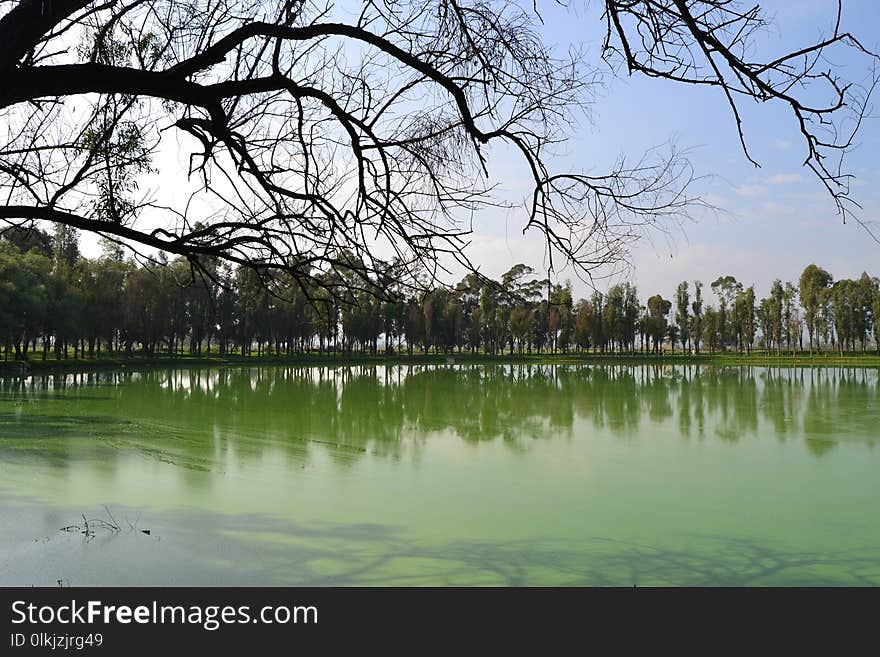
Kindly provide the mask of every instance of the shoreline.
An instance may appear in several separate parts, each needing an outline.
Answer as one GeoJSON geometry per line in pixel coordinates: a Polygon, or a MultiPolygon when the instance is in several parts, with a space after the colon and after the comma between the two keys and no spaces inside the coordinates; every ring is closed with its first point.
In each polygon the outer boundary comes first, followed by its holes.
{"type": "Polygon", "coordinates": [[[25,361],[19,360],[0,361],[0,376],[89,372],[119,369],[136,370],[162,368],[274,366],[407,365],[480,364],[554,364],[665,365],[820,367],[880,367],[880,355],[873,353],[838,354],[825,352],[817,354],[804,353],[773,355],[763,353],[663,354],[594,354],[590,353],[520,354],[497,355],[464,353],[438,354],[310,354],[246,356],[234,355],[171,356],[165,355],[120,357],[72,358],[59,360],[32,358],[25,361]]]}

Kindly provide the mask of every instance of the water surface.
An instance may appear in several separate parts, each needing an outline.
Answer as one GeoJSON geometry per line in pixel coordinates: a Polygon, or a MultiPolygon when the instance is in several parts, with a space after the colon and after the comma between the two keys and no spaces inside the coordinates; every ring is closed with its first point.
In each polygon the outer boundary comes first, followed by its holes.
{"type": "Polygon", "coordinates": [[[455,365],[451,366],[399,366],[222,368],[45,376],[0,380],[0,585],[310,585],[721,585],[880,584],[880,388],[877,369],[700,368],[695,366],[455,365]],[[61,527],[84,526],[82,515],[91,521],[89,534],[61,527]]]}

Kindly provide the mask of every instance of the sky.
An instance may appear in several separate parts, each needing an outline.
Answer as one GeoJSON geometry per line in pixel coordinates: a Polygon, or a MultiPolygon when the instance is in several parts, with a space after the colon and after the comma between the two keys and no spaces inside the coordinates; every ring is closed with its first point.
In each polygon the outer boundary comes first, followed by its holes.
{"type": "MultiPolygon", "coordinates": [[[[636,284],[643,299],[657,292],[671,299],[680,280],[702,280],[707,286],[720,275],[733,275],[746,286],[754,284],[759,296],[766,295],[774,278],[796,281],[803,268],[812,261],[829,270],[835,278],[856,277],[863,271],[880,276],[880,245],[856,222],[843,223],[822,183],[803,165],[805,149],[792,114],[779,104],[742,104],[744,128],[751,154],[762,165],[758,169],[745,158],[729,108],[720,90],[673,83],[639,76],[614,75],[606,67],[606,83],[598,92],[589,117],[572,130],[564,154],[552,163],[557,169],[602,172],[622,153],[633,159],[652,147],[674,140],[679,148],[688,149],[695,174],[701,177],[692,189],[720,210],[647,236],[633,246],[628,272],[596,283],[598,290],[627,279],[636,284]]],[[[546,268],[543,238],[537,231],[521,235],[527,217],[523,211],[485,211],[475,220],[469,255],[485,274],[496,277],[520,261],[543,273],[546,268]]],[[[820,34],[828,33],[835,17],[835,3],[825,0],[770,0],[761,5],[776,21],[758,37],[759,54],[784,53],[814,42],[820,34]]],[[[545,41],[563,51],[573,44],[584,48],[592,61],[598,62],[604,27],[599,0],[585,0],[565,10],[553,2],[539,3],[544,24],[541,30],[545,41]]],[[[859,216],[866,222],[875,221],[880,205],[877,182],[880,178],[880,121],[872,116],[863,124],[855,151],[849,155],[849,171],[856,175],[852,196],[864,206],[859,216]]],[[[880,51],[880,17],[875,0],[844,0],[843,24],[869,47],[880,51]]],[[[489,173],[511,199],[530,193],[523,162],[508,149],[497,148],[490,152],[489,173]]],[[[831,64],[851,79],[861,81],[869,78],[871,63],[867,57],[842,52],[831,64]]],[[[577,296],[587,296],[592,290],[569,269],[556,272],[557,280],[571,279],[577,296]]],[[[97,242],[83,239],[83,251],[90,256],[98,251],[97,242]]],[[[179,185],[182,199],[184,184],[177,179],[164,179],[161,185],[179,185]]],[[[185,159],[188,152],[181,148],[176,157],[185,159]]]]}
{"type": "MultiPolygon", "coordinates": [[[[746,286],[754,284],[759,295],[766,295],[774,278],[796,281],[805,266],[814,261],[838,278],[856,277],[864,271],[880,276],[880,246],[855,220],[844,224],[820,181],[803,164],[806,150],[792,114],[779,105],[743,105],[744,125],[749,150],[762,167],[751,165],[743,154],[732,116],[720,91],[635,76],[613,78],[600,93],[591,111],[592,122],[573,134],[564,163],[598,171],[619,153],[635,156],[672,138],[680,148],[687,148],[696,175],[705,177],[693,188],[721,211],[646,237],[633,247],[629,272],[596,285],[599,290],[627,278],[636,284],[643,299],[657,292],[670,299],[679,281],[700,279],[707,285],[719,275],[731,274],[746,286]]],[[[523,261],[537,268],[545,266],[539,234],[521,236],[522,216],[482,217],[470,251],[473,261],[484,264],[484,273],[498,275],[515,262],[523,261]]],[[[822,32],[827,33],[836,13],[828,0],[803,0],[796,3],[777,0],[761,4],[775,19],[773,28],[760,35],[759,47],[780,54],[809,44],[822,32]]],[[[864,206],[858,217],[873,222],[880,207],[877,184],[880,179],[880,120],[870,117],[861,128],[855,150],[848,157],[849,170],[854,174],[853,197],[864,206]]],[[[573,20],[570,12],[543,9],[545,41],[560,44],[582,42],[591,54],[597,54],[602,32],[598,2],[593,2],[573,20]]],[[[843,21],[869,48],[878,48],[880,15],[873,0],[845,0],[843,21]]],[[[843,55],[832,63],[848,77],[860,81],[869,78],[871,63],[868,58],[843,55]]],[[[578,296],[588,295],[591,289],[570,271],[561,271],[559,279],[571,278],[578,296]]]]}

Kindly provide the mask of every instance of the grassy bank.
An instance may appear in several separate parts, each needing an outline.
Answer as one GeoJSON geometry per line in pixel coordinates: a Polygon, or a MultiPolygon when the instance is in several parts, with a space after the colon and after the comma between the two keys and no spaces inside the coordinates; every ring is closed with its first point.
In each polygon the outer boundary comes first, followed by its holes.
{"type": "Polygon", "coordinates": [[[875,353],[846,353],[842,355],[832,352],[813,354],[799,352],[768,355],[764,352],[742,353],[720,353],[693,355],[667,352],[662,355],[640,354],[595,354],[591,353],[521,354],[492,355],[479,353],[417,354],[370,355],[366,354],[312,354],[246,356],[234,355],[173,356],[163,355],[122,357],[118,356],[94,358],[42,359],[37,354],[26,360],[0,361],[0,374],[75,372],[114,369],[142,369],[176,367],[283,365],[429,364],[464,363],[478,364],[507,363],[581,363],[604,364],[694,364],[714,366],[799,366],[807,367],[826,366],[880,367],[880,356],[875,353]]]}

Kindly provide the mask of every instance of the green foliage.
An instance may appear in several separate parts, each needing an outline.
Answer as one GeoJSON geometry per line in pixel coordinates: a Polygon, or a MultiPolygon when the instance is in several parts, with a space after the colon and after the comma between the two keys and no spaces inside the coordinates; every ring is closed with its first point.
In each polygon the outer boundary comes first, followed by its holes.
{"type": "Polygon", "coordinates": [[[0,338],[5,357],[27,358],[36,351],[45,359],[53,350],[56,358],[100,356],[103,352],[181,355],[210,353],[214,344],[220,354],[288,355],[310,351],[377,354],[382,347],[387,352],[522,354],[585,352],[604,353],[664,352],[665,347],[721,352],[732,348],[749,353],[756,343],[768,352],[799,347],[806,316],[813,316],[811,349],[833,347],[837,352],[867,350],[880,331],[880,282],[865,273],[855,280],[844,279],[822,288],[832,278],[812,265],[798,287],[775,280],[768,296],[757,302],[753,285],[745,288],[731,276],[720,277],[713,283],[720,305],[704,307],[701,282],[678,284],[674,303],[655,293],[641,307],[635,287],[628,283],[612,285],[605,295],[595,290],[589,299],[574,299],[571,283],[552,284],[524,265],[514,266],[496,282],[470,273],[457,286],[380,299],[374,279],[362,276],[363,264],[342,253],[339,267],[329,272],[312,272],[316,285],[304,288],[290,273],[269,277],[245,266],[234,269],[210,259],[194,262],[180,258],[139,266],[123,259],[111,248],[106,256],[90,260],[79,255],[75,231],[59,229],[48,252],[39,236],[26,251],[22,234],[0,240],[0,338]],[[330,297],[329,289],[342,291],[330,297]]]}
{"type": "Polygon", "coordinates": [[[880,354],[880,291],[875,292],[872,307],[874,341],[876,349],[880,354]]]}
{"type": "Polygon", "coordinates": [[[5,241],[14,245],[23,253],[34,250],[51,259],[53,256],[53,239],[48,233],[34,225],[11,225],[0,228],[0,238],[5,241]]]}
{"type": "Polygon", "coordinates": [[[690,299],[689,290],[689,285],[687,281],[683,281],[678,286],[676,292],[676,315],[677,333],[678,337],[681,341],[682,350],[686,349],[691,333],[690,299]]]}
{"type": "Polygon", "coordinates": [[[833,279],[828,272],[814,264],[810,264],[803,271],[799,280],[799,290],[801,302],[805,312],[805,321],[809,338],[811,352],[815,341],[817,343],[820,327],[819,320],[820,312],[826,299],[826,291],[833,279]]]}
{"type": "Polygon", "coordinates": [[[694,300],[691,305],[692,312],[690,333],[694,344],[695,353],[699,353],[704,331],[703,324],[703,306],[702,293],[703,283],[698,280],[694,282],[694,300]]]}
{"type": "Polygon", "coordinates": [[[645,322],[645,333],[651,338],[653,346],[652,348],[655,353],[660,353],[662,347],[662,343],[667,334],[668,325],[667,318],[672,306],[671,301],[665,299],[659,294],[649,298],[647,302],[648,315],[645,322]]]}

